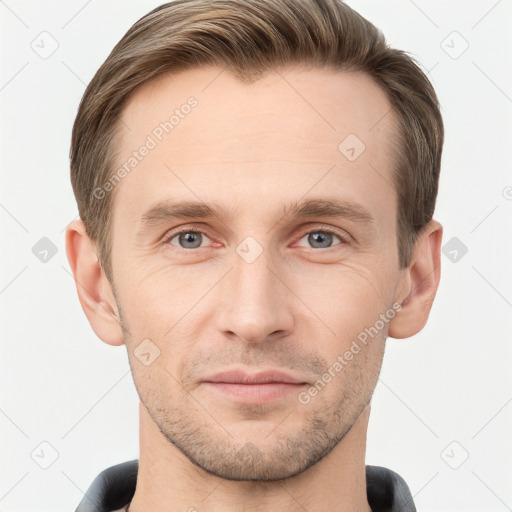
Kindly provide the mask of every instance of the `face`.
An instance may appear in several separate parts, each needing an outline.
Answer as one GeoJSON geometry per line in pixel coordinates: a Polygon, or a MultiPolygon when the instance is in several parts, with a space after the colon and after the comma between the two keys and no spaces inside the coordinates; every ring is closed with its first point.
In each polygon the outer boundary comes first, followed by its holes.
{"type": "Polygon", "coordinates": [[[293,476],[321,460],[341,441],[370,400],[380,372],[387,330],[400,282],[396,233],[397,199],[392,184],[390,144],[396,123],[384,92],[364,74],[295,68],[271,73],[251,85],[243,85],[226,71],[211,67],[159,78],[136,91],[124,111],[118,166],[130,161],[130,170],[116,186],[112,230],[113,284],[136,388],[143,404],[164,436],[198,466],[221,477],[236,480],[271,480],[293,476]]]}

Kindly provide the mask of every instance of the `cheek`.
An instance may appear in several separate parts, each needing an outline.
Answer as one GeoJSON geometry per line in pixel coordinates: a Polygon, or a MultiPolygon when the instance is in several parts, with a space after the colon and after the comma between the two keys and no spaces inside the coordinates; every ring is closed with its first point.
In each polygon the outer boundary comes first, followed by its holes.
{"type": "Polygon", "coordinates": [[[174,377],[172,369],[166,368],[167,364],[163,363],[163,353],[158,358],[148,366],[144,364],[135,356],[130,356],[130,365],[135,386],[140,399],[146,406],[151,413],[156,413],[161,409],[169,408],[173,404],[179,403],[180,398],[177,394],[181,388],[177,383],[177,379],[174,377]]]}
{"type": "Polygon", "coordinates": [[[295,281],[293,289],[306,305],[321,318],[330,319],[333,331],[346,330],[353,331],[349,327],[365,327],[369,322],[373,323],[389,306],[392,299],[392,288],[388,285],[390,281],[386,274],[386,269],[382,267],[378,270],[367,265],[357,264],[350,261],[323,267],[311,267],[306,274],[295,281]]]}
{"type": "Polygon", "coordinates": [[[357,265],[342,264],[335,267],[331,266],[328,273],[312,271],[300,287],[293,288],[307,306],[303,311],[302,325],[310,338],[317,340],[314,349],[331,365],[340,360],[344,370],[365,373],[362,377],[366,381],[377,378],[382,360],[388,323],[382,322],[381,315],[389,311],[393,299],[390,287],[385,285],[384,272],[379,273],[357,265]],[[365,372],[371,372],[367,377],[365,372]]]}
{"type": "Polygon", "coordinates": [[[127,273],[130,277],[126,279],[123,291],[124,302],[131,327],[136,328],[139,332],[147,330],[162,335],[187,313],[215,283],[218,279],[217,274],[203,266],[187,265],[171,265],[145,266],[141,265],[134,265],[127,273]]]}
{"type": "Polygon", "coordinates": [[[133,271],[131,279],[126,282],[123,291],[123,315],[129,329],[129,335],[125,341],[135,370],[134,379],[138,379],[141,388],[148,389],[148,400],[152,400],[150,390],[166,389],[174,393],[179,392],[182,367],[194,351],[198,349],[197,341],[204,337],[204,332],[215,308],[213,293],[209,301],[206,294],[219,279],[216,272],[210,271],[211,276],[205,275],[204,268],[190,266],[176,267],[167,266],[145,273],[142,278],[133,271]],[[138,358],[143,352],[158,356],[148,367],[144,366],[138,358]]]}

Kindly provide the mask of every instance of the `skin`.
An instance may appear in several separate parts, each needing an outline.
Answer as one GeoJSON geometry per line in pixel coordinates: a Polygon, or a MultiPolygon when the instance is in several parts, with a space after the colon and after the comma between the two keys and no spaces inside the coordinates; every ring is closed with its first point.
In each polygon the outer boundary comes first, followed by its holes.
{"type": "Polygon", "coordinates": [[[399,269],[396,226],[397,198],[392,183],[390,142],[397,121],[384,92],[365,74],[296,67],[270,73],[251,85],[243,85],[221,68],[194,69],[154,80],[136,91],[122,114],[125,125],[119,148],[120,166],[172,112],[193,95],[199,103],[117,186],[113,212],[112,249],[113,283],[108,282],[98,260],[95,241],[90,240],[81,221],[70,223],[66,236],[68,258],[76,280],[80,302],[96,334],[109,345],[126,345],[134,381],[140,398],[140,455],[137,488],[129,511],[297,511],[368,511],[365,476],[365,449],[371,397],[378,379],[387,337],[406,338],[420,332],[427,320],[440,278],[441,225],[433,219],[420,234],[409,268],[399,269]],[[272,368],[283,370],[307,384],[268,404],[239,403],[202,382],[205,377],[229,368],[241,368],[251,372],[272,368]],[[142,231],[141,216],[156,203],[165,200],[217,202],[231,214],[223,219],[166,219],[142,231]],[[372,225],[351,218],[283,216],[283,208],[293,202],[334,197],[357,203],[371,213],[372,225]],[[299,391],[309,390],[365,330],[396,304],[403,306],[306,405],[298,399],[299,391]],[[367,150],[351,162],[337,148],[351,132],[364,142],[367,150]],[[250,264],[235,249],[250,235],[263,250],[250,264]],[[133,351],[147,338],[161,354],[145,366],[133,351]],[[191,239],[172,235],[179,228],[193,233],[191,239]],[[334,235],[325,234],[323,227],[336,231],[334,235]]]}

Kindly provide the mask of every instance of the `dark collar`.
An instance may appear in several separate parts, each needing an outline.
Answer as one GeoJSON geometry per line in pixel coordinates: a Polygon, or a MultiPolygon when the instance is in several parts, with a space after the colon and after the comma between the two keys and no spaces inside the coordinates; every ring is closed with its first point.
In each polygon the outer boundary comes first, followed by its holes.
{"type": "MultiPolygon", "coordinates": [[[[105,469],[96,477],[87,491],[75,512],[111,512],[122,508],[130,502],[135,492],[138,469],[138,460],[134,459],[105,469]]],[[[413,498],[405,481],[400,475],[384,467],[378,466],[366,465],[366,474],[367,496],[368,502],[373,512],[416,512],[413,498]]]]}

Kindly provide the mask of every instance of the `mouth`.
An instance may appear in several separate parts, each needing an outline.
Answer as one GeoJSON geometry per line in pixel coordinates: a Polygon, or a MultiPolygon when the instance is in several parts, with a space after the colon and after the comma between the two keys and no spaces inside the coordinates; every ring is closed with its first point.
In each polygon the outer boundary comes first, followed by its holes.
{"type": "Polygon", "coordinates": [[[273,402],[285,398],[292,393],[298,393],[308,383],[285,372],[278,370],[268,370],[255,373],[248,373],[242,370],[235,370],[221,372],[206,378],[201,382],[211,390],[237,403],[241,403],[253,405],[261,405],[273,402]]]}

